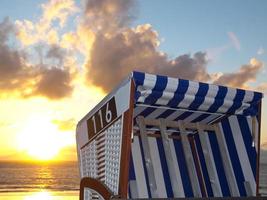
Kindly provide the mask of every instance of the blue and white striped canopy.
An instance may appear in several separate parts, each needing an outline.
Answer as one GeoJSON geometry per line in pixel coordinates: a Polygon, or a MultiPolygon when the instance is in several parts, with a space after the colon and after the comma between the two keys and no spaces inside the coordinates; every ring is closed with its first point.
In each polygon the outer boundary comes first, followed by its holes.
{"type": "Polygon", "coordinates": [[[248,116],[249,115],[253,116],[257,114],[258,110],[258,104],[262,97],[262,93],[239,89],[230,88],[228,87],[198,82],[175,78],[171,78],[166,76],[155,75],[139,72],[133,72],[132,76],[136,86],[136,92],[135,96],[136,104],[142,104],[152,106],[163,106],[171,108],[185,109],[189,111],[202,111],[208,113],[226,114],[228,115],[235,114],[248,116]]]}

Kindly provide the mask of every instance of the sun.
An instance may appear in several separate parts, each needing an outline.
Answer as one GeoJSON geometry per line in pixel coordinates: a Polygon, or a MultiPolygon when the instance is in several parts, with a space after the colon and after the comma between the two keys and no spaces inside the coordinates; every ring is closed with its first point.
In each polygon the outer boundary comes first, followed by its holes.
{"type": "Polygon", "coordinates": [[[60,138],[62,135],[55,124],[51,123],[49,119],[42,117],[39,117],[28,120],[21,132],[18,133],[17,137],[18,149],[27,153],[32,159],[45,161],[47,160],[51,160],[57,156],[62,148],[65,146],[64,139],[60,138]]]}

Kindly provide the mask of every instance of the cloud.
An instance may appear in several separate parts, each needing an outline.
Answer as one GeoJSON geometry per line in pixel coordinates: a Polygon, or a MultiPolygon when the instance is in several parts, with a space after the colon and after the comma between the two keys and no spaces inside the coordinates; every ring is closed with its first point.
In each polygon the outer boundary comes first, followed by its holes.
{"type": "Polygon", "coordinates": [[[73,118],[69,118],[71,119],[64,120],[60,120],[56,119],[52,120],[52,124],[53,123],[58,126],[58,129],[62,131],[71,131],[75,130],[76,124],[76,120],[73,118]]]}
{"type": "Polygon", "coordinates": [[[234,32],[229,32],[227,33],[230,40],[232,44],[235,48],[236,50],[240,51],[241,50],[241,46],[240,42],[238,38],[234,32]]]}
{"type": "MultiPolygon", "coordinates": [[[[72,91],[72,82],[71,78],[72,74],[69,67],[61,66],[54,66],[43,64],[43,63],[35,65],[31,64],[27,59],[27,57],[24,51],[14,49],[8,46],[8,38],[15,34],[15,26],[7,18],[2,22],[0,24],[0,75],[1,73],[0,85],[1,97],[15,94],[21,97],[30,97],[34,96],[39,95],[52,99],[59,99],[70,95],[72,91]]],[[[52,46],[48,52],[47,57],[51,58],[55,58],[59,60],[59,64],[62,65],[62,53],[56,46],[52,46]]],[[[39,56],[42,56],[41,52],[39,56]]]]}
{"type": "Polygon", "coordinates": [[[263,67],[263,63],[258,60],[254,58],[252,58],[249,64],[246,64],[240,67],[240,69],[236,72],[231,73],[227,73],[223,74],[220,76],[215,80],[214,81],[215,84],[220,84],[235,87],[247,89],[245,88],[249,88],[248,83],[257,81],[256,80],[256,78],[258,74],[263,67]]]}
{"type": "Polygon", "coordinates": [[[52,67],[50,68],[40,68],[39,71],[38,76],[38,80],[35,85],[34,84],[33,91],[29,94],[26,95],[28,96],[39,95],[50,98],[51,99],[58,99],[69,96],[71,95],[73,88],[72,84],[71,83],[71,76],[70,72],[66,69],[61,69],[56,67],[52,67]]]}
{"type": "Polygon", "coordinates": [[[267,94],[267,83],[265,82],[260,84],[254,89],[256,90],[263,93],[267,94]]]}
{"type": "Polygon", "coordinates": [[[48,50],[46,54],[46,58],[54,59],[58,61],[58,65],[61,66],[63,65],[63,63],[66,53],[64,49],[59,46],[54,44],[55,45],[51,45],[48,50]]]}
{"type": "Polygon", "coordinates": [[[135,17],[134,13],[136,13],[136,9],[135,4],[137,3],[133,0],[87,0],[85,4],[85,18],[86,24],[90,26],[94,31],[101,31],[107,33],[109,32],[116,31],[120,28],[123,28],[129,25],[135,17]]]}
{"type": "Polygon", "coordinates": [[[265,50],[261,47],[260,47],[257,52],[258,55],[263,55],[265,52],[265,50]]]}
{"type": "Polygon", "coordinates": [[[90,54],[90,58],[86,66],[87,73],[86,76],[88,81],[94,85],[100,87],[105,91],[109,91],[133,70],[145,71],[147,72],[189,79],[205,81],[209,80],[209,76],[206,69],[207,61],[205,57],[205,53],[199,52],[192,56],[187,54],[179,56],[172,60],[168,60],[168,56],[157,49],[159,43],[157,31],[156,33],[149,24],[137,26],[135,29],[127,29],[107,37],[102,34],[97,34],[90,54]]]}
{"type": "Polygon", "coordinates": [[[46,24],[50,25],[51,22],[55,20],[58,20],[60,24],[60,25],[62,28],[65,24],[68,16],[78,11],[78,9],[75,5],[75,2],[72,0],[51,0],[47,2],[49,3],[43,4],[41,6],[43,10],[43,15],[40,21],[46,24]]]}
{"type": "Polygon", "coordinates": [[[218,59],[221,55],[222,54],[226,51],[232,46],[228,44],[220,46],[219,47],[211,48],[210,48],[206,50],[207,58],[209,61],[213,61],[218,59]]]}
{"type": "Polygon", "coordinates": [[[79,11],[75,4],[74,0],[51,0],[44,4],[41,5],[42,9],[42,15],[39,20],[35,23],[31,21],[27,20],[16,20],[15,24],[17,28],[17,32],[16,33],[17,37],[23,45],[27,46],[35,44],[39,42],[44,42],[49,44],[53,44],[57,43],[59,39],[58,32],[56,27],[58,27],[54,22],[59,22],[59,28],[63,28],[65,24],[68,17],[75,13],[79,11]]]}
{"type": "MultiPolygon", "coordinates": [[[[10,23],[2,22],[0,28],[0,58],[0,72],[6,76],[0,82],[0,91],[13,92],[23,97],[42,96],[52,99],[58,99],[71,96],[75,83],[82,84],[75,81],[77,70],[89,86],[97,86],[107,93],[132,71],[136,70],[182,78],[192,80],[217,83],[246,88],[253,82],[262,67],[262,63],[253,58],[249,64],[241,66],[238,71],[231,73],[224,73],[209,74],[207,68],[208,62],[216,57],[229,48],[230,44],[203,52],[182,55],[169,59],[167,54],[158,50],[161,41],[157,31],[150,24],[146,24],[130,27],[135,17],[136,1],[130,0],[90,0],[84,1],[84,10],[83,15],[78,17],[76,30],[67,32],[61,31],[68,17],[79,10],[73,0],[52,0],[42,6],[42,15],[36,23],[27,20],[16,21],[15,26],[10,23]],[[22,49],[11,48],[6,42],[10,34],[15,34],[22,44],[22,49]],[[78,56],[80,63],[84,62],[81,68],[75,64],[78,56]],[[35,55],[35,63],[28,58],[35,55]],[[36,63],[36,55],[39,56],[39,63],[36,63]],[[28,45],[31,51],[25,51],[28,45]],[[82,53],[83,58],[79,59],[82,53]]],[[[241,49],[239,40],[233,32],[227,32],[232,44],[237,50],[241,49]]]]}
{"type": "Polygon", "coordinates": [[[171,60],[169,60],[167,55],[158,49],[160,42],[158,34],[149,23],[130,28],[128,26],[133,18],[132,11],[134,8],[134,2],[129,0],[123,1],[103,0],[99,1],[93,0],[89,0],[86,5],[85,14],[85,20],[84,25],[90,27],[94,27],[93,30],[95,37],[91,50],[88,54],[88,60],[85,66],[86,75],[86,79],[88,83],[102,88],[105,92],[109,91],[114,87],[127,75],[133,70],[136,70],[159,74],[202,81],[206,81],[210,79],[206,69],[207,63],[206,54],[202,52],[198,52],[193,55],[187,54],[179,56],[171,60]]]}

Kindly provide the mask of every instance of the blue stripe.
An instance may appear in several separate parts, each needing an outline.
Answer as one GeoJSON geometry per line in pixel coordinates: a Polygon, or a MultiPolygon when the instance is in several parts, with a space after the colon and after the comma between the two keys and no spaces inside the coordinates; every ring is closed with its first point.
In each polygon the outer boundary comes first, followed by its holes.
{"type": "Polygon", "coordinates": [[[226,96],[228,90],[227,88],[222,86],[218,86],[219,88],[217,94],[214,99],[215,99],[213,103],[208,110],[208,112],[215,112],[223,105],[225,96],[226,96]]]}
{"type": "Polygon", "coordinates": [[[158,108],[151,107],[147,107],[146,109],[141,112],[138,116],[142,116],[146,117],[147,116],[157,109],[158,108]]]}
{"type": "Polygon", "coordinates": [[[242,116],[237,116],[238,121],[242,135],[243,139],[246,149],[247,153],[250,163],[252,171],[253,171],[254,179],[256,179],[256,169],[257,159],[257,155],[256,151],[255,146],[253,148],[252,144],[253,140],[251,133],[246,117],[242,116]]]}
{"type": "Polygon", "coordinates": [[[174,121],[183,120],[184,120],[192,114],[193,114],[193,112],[185,111],[184,113],[177,117],[174,121]]]}
{"type": "Polygon", "coordinates": [[[171,115],[171,114],[175,112],[175,110],[167,110],[165,111],[157,117],[157,119],[162,118],[166,118],[171,115]]]}
{"type": "Polygon", "coordinates": [[[164,151],[164,149],[161,137],[156,139],[157,143],[159,152],[160,160],[162,168],[162,170],[164,178],[165,184],[167,195],[168,198],[172,198],[174,197],[171,183],[170,178],[170,177],[167,164],[166,157],[164,151]]]}
{"type": "Polygon", "coordinates": [[[210,180],[207,168],[205,161],[205,159],[201,144],[199,137],[199,135],[197,134],[194,136],[196,145],[198,152],[199,159],[201,164],[202,172],[204,177],[206,188],[208,195],[208,197],[213,197],[213,193],[210,180]]]}
{"type": "Polygon", "coordinates": [[[128,184],[128,196],[131,200],[132,196],[130,186],[130,184],[128,184]]]}
{"type": "Polygon", "coordinates": [[[203,83],[199,83],[199,88],[197,93],[196,93],[194,101],[190,104],[189,109],[191,110],[195,110],[204,102],[206,94],[207,94],[208,90],[209,89],[208,84],[203,83]]]}
{"type": "Polygon", "coordinates": [[[233,168],[238,187],[239,188],[240,196],[246,196],[246,191],[244,185],[245,178],[242,172],[242,168],[240,162],[237,152],[233,136],[232,134],[236,134],[232,132],[228,118],[221,121],[221,122],[223,130],[223,134],[224,134],[228,150],[232,164],[232,168],[233,168]]]}
{"type": "Polygon", "coordinates": [[[211,115],[209,114],[201,114],[199,117],[195,118],[192,122],[197,123],[195,122],[199,122],[205,119],[211,115]]]}
{"type": "Polygon", "coordinates": [[[133,161],[132,154],[130,154],[130,161],[129,165],[130,163],[129,168],[129,180],[136,180],[135,170],[133,169],[135,169],[134,166],[133,161]]]}
{"type": "Polygon", "coordinates": [[[135,100],[136,102],[141,95],[142,94],[138,91],[137,90],[139,85],[144,85],[145,74],[140,72],[135,72],[134,70],[133,75],[134,80],[135,84],[135,100]]]}
{"type": "Polygon", "coordinates": [[[193,193],[191,183],[189,177],[188,171],[185,159],[184,151],[180,140],[173,140],[174,145],[177,157],[179,167],[182,181],[183,186],[185,194],[185,197],[193,197],[193,193]]]}
{"type": "Polygon", "coordinates": [[[185,94],[188,89],[189,85],[189,81],[185,80],[179,79],[179,83],[177,89],[174,93],[174,95],[172,99],[168,102],[168,106],[173,107],[177,107],[177,106],[184,98],[185,94]]]}
{"type": "Polygon", "coordinates": [[[223,196],[225,197],[229,197],[230,196],[230,192],[225,173],[223,166],[221,155],[219,148],[219,147],[216,135],[214,132],[208,132],[208,135],[211,147],[214,160],[220,184],[223,196]]]}
{"type": "Polygon", "coordinates": [[[146,183],[147,183],[146,186],[147,184],[148,197],[151,198],[152,198],[152,197],[149,184],[148,173],[146,167],[145,159],[144,156],[144,152],[142,144],[141,136],[137,136],[139,137],[140,148],[142,157],[143,166],[145,175],[146,183]]]}
{"type": "Polygon", "coordinates": [[[227,113],[232,114],[234,114],[236,110],[240,108],[245,95],[245,91],[243,90],[237,89],[237,91],[235,97],[233,101],[233,105],[228,109],[227,113]]]}
{"type": "MultiPolygon", "coordinates": [[[[129,171],[129,175],[128,182],[132,180],[135,180],[136,181],[135,169],[134,167],[132,153],[130,155],[129,171]]],[[[131,187],[130,189],[130,184],[128,184],[128,192],[129,198],[132,198],[131,187]]]]}
{"type": "Polygon", "coordinates": [[[151,94],[145,99],[144,103],[147,104],[153,104],[151,105],[155,104],[158,99],[162,96],[163,92],[165,89],[167,85],[167,81],[168,81],[166,76],[161,76],[157,75],[156,82],[156,83],[153,89],[152,90],[151,94]]]}

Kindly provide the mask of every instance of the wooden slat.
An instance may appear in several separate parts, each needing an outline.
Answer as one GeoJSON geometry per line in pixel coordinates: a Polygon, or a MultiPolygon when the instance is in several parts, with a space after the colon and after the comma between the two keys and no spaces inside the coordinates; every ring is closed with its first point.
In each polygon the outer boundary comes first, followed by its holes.
{"type": "MultiPolygon", "coordinates": [[[[160,125],[160,120],[156,119],[144,119],[146,125],[157,126],[159,127],[160,125]]],[[[161,120],[165,120],[166,126],[167,127],[175,128],[179,128],[179,121],[170,121],[165,119],[161,119],[161,120]]],[[[196,130],[198,129],[197,124],[195,123],[186,122],[185,124],[184,122],[184,127],[185,129],[196,130]]],[[[215,130],[214,125],[200,124],[198,126],[201,126],[202,129],[208,131],[213,131],[215,130]]]]}
{"type": "Polygon", "coordinates": [[[222,196],[222,192],[219,186],[220,186],[219,180],[218,177],[216,170],[215,164],[213,162],[214,159],[212,153],[211,155],[212,150],[210,148],[210,144],[209,146],[207,135],[203,134],[205,133],[204,131],[198,123],[198,130],[200,141],[202,147],[206,165],[210,180],[213,193],[215,197],[220,197],[222,196]]]}
{"type": "Polygon", "coordinates": [[[259,195],[259,175],[260,159],[260,147],[261,131],[261,126],[262,110],[262,100],[261,100],[258,105],[258,111],[259,109],[258,117],[259,121],[258,128],[258,139],[257,143],[258,141],[257,148],[257,161],[256,178],[256,195],[259,195]]]}
{"type": "Polygon", "coordinates": [[[166,121],[164,120],[160,120],[160,132],[162,137],[164,150],[166,159],[171,182],[173,190],[173,193],[175,197],[182,197],[183,195],[180,189],[183,186],[179,185],[179,179],[178,175],[175,171],[175,163],[173,162],[176,162],[172,155],[170,147],[170,142],[171,142],[166,132],[166,121]]]}
{"type": "Polygon", "coordinates": [[[184,151],[185,157],[186,162],[189,175],[190,180],[192,187],[194,196],[197,197],[202,197],[201,191],[200,188],[197,177],[196,169],[195,168],[193,159],[191,149],[186,132],[184,125],[180,120],[178,123],[179,128],[181,132],[181,138],[182,146],[184,151]]]}
{"type": "Polygon", "coordinates": [[[149,182],[150,191],[151,191],[152,198],[156,198],[159,197],[157,193],[157,190],[155,176],[152,162],[151,158],[151,154],[150,152],[148,138],[146,135],[146,129],[145,120],[143,116],[139,116],[136,120],[139,127],[140,128],[141,140],[142,145],[144,153],[145,161],[145,163],[147,170],[149,182]]]}
{"type": "Polygon", "coordinates": [[[224,169],[226,177],[229,187],[231,195],[232,196],[240,196],[240,195],[237,184],[235,179],[235,175],[232,167],[230,157],[228,152],[227,149],[224,137],[222,132],[221,129],[217,123],[215,126],[215,129],[218,143],[219,144],[219,148],[221,155],[224,169]]]}

